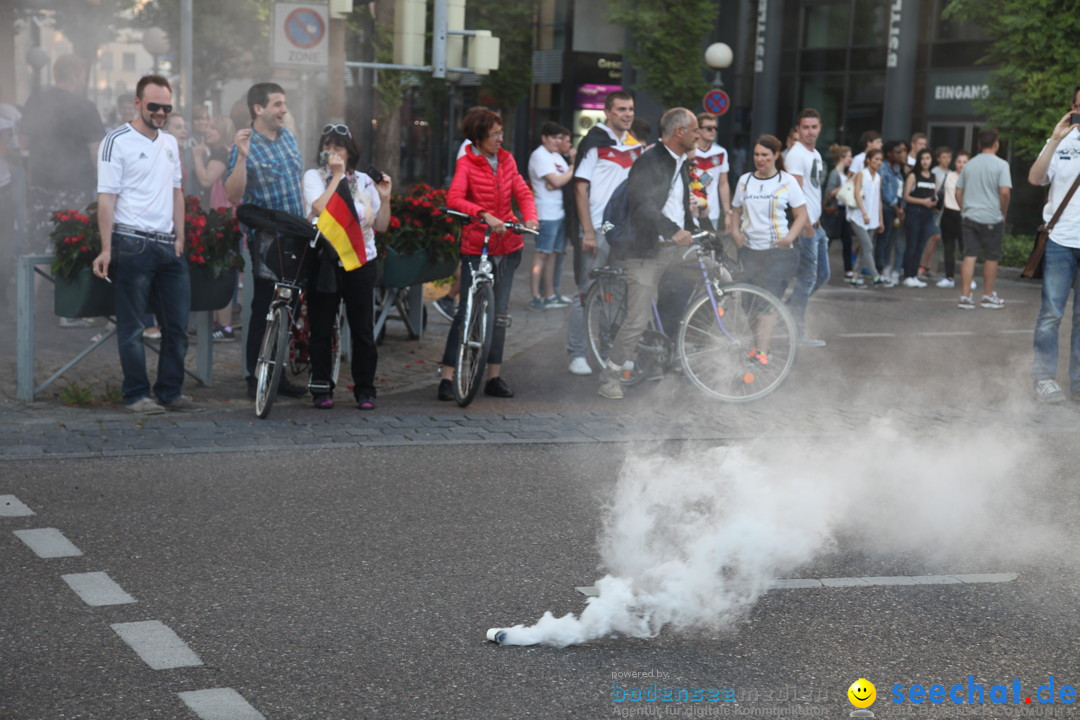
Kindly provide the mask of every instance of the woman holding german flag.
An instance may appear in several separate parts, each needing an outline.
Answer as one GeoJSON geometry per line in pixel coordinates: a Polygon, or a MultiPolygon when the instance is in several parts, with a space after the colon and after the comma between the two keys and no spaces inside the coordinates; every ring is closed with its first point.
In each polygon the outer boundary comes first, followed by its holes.
{"type": "Polygon", "coordinates": [[[309,218],[318,217],[318,228],[331,246],[320,253],[318,270],[308,293],[310,375],[309,384],[315,408],[332,409],[334,384],[331,378],[331,335],[340,300],[344,301],[351,334],[351,369],[357,406],[360,410],[374,410],[376,393],[374,383],[378,349],[374,337],[374,289],[376,281],[376,250],[374,234],[386,230],[390,220],[391,178],[381,172],[378,183],[367,174],[355,172],[360,155],[350,130],[345,124],[328,124],[323,128],[318,145],[316,167],[306,171],[303,177],[303,197],[309,218]]]}

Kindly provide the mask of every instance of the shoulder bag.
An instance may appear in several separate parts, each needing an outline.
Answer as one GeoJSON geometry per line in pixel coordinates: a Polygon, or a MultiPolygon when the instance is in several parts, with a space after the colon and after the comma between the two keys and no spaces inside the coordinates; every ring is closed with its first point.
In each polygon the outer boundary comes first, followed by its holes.
{"type": "Polygon", "coordinates": [[[1021,278],[1040,279],[1042,275],[1042,262],[1045,248],[1051,232],[1076,192],[1080,184],[1080,174],[1078,174],[1067,194],[1049,222],[1039,226],[1035,235],[1033,249],[1021,273],[1021,278]]]}

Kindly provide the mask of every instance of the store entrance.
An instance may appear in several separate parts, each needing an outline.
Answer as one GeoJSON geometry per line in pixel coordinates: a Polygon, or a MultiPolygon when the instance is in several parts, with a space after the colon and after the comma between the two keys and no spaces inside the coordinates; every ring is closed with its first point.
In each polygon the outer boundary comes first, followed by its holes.
{"type": "Polygon", "coordinates": [[[970,153],[978,151],[975,147],[978,128],[975,123],[953,122],[930,122],[928,130],[929,148],[933,151],[942,146],[946,146],[952,149],[954,153],[962,148],[970,153]]]}

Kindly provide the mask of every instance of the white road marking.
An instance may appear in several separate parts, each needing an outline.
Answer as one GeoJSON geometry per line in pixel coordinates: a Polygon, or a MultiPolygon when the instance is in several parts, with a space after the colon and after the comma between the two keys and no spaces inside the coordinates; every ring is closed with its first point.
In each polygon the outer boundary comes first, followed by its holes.
{"type": "Polygon", "coordinates": [[[88,605],[96,607],[101,606],[136,603],[136,599],[126,592],[104,572],[83,573],[62,575],[62,578],[81,599],[88,605]]]}
{"type": "Polygon", "coordinates": [[[997,333],[1000,334],[1013,334],[1034,335],[1034,327],[1030,328],[1022,329],[1002,330],[998,330],[997,333]]]}
{"type": "MultiPolygon", "coordinates": [[[[832,588],[889,586],[940,585],[1002,583],[1015,581],[1018,577],[1017,573],[991,573],[987,574],[963,574],[920,576],[891,576],[808,579],[776,579],[770,585],[770,590],[786,590],[832,588]]],[[[579,586],[574,588],[582,594],[591,597],[599,595],[595,586],[579,586]]]]}
{"type": "Polygon", "coordinates": [[[110,626],[140,657],[152,669],[159,670],[202,665],[202,661],[176,634],[173,630],[159,621],[141,621],[143,622],[117,623],[110,626]]]}
{"type": "Polygon", "coordinates": [[[31,516],[35,514],[31,509],[20,501],[13,495],[0,495],[0,517],[12,517],[31,516]]]}
{"type": "Polygon", "coordinates": [[[939,331],[937,332],[922,332],[916,333],[920,336],[929,337],[970,336],[974,336],[978,334],[974,331],[939,331]]]}
{"type": "Polygon", "coordinates": [[[856,339],[863,338],[892,338],[896,337],[896,333],[882,333],[868,332],[866,333],[840,333],[835,337],[844,338],[852,338],[856,339]]]}
{"type": "Polygon", "coordinates": [[[247,703],[245,699],[236,691],[230,688],[216,688],[211,689],[183,692],[177,693],[182,700],[201,720],[265,720],[264,716],[247,703]]]}
{"type": "Polygon", "coordinates": [[[84,554],[75,546],[58,530],[54,528],[42,528],[38,529],[17,530],[13,533],[41,558],[53,558],[79,556],[84,554]]]}

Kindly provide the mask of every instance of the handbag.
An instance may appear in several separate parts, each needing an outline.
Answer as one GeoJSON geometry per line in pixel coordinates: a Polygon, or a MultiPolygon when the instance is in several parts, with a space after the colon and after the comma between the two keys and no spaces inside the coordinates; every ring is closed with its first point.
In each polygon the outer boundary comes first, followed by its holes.
{"type": "Polygon", "coordinates": [[[858,205],[855,194],[855,186],[854,177],[845,181],[837,193],[837,199],[839,203],[849,208],[857,208],[858,205]]]}
{"type": "Polygon", "coordinates": [[[1046,244],[1052,231],[1080,185],[1080,175],[1078,175],[1065,197],[1049,222],[1039,226],[1035,234],[1033,248],[1021,273],[1021,278],[1038,279],[1042,277],[1042,262],[1046,244]]]}

